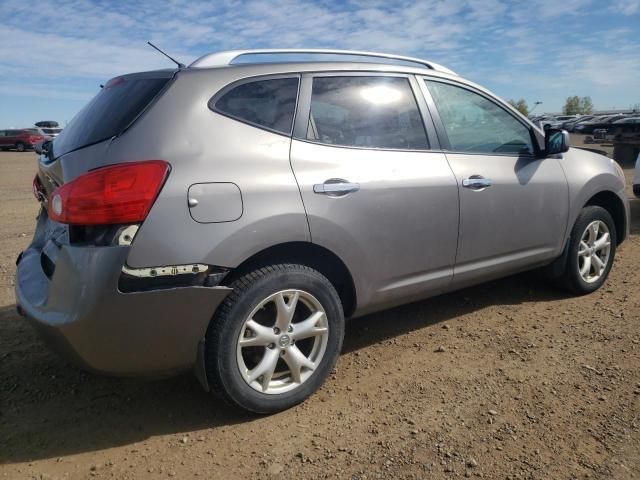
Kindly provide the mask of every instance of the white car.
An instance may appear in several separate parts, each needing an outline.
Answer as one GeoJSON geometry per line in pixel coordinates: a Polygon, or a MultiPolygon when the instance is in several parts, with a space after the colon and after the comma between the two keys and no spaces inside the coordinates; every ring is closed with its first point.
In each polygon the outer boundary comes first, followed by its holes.
{"type": "Polygon", "coordinates": [[[35,123],[33,128],[37,129],[40,134],[49,138],[52,139],[58,136],[62,129],[57,122],[53,121],[43,121],[35,123]]]}

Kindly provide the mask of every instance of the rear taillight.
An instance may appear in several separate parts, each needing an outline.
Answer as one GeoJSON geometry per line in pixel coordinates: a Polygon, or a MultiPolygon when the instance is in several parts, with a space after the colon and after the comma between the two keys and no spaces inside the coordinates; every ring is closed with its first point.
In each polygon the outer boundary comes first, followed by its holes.
{"type": "Polygon", "coordinates": [[[30,136],[28,140],[29,142],[29,143],[33,144],[38,143],[44,140],[44,137],[40,136],[30,136]]]}
{"type": "Polygon", "coordinates": [[[159,160],[150,160],[116,165],[100,168],[83,175],[55,190],[51,195],[49,201],[49,216],[54,221],[67,224],[84,225],[98,225],[135,223],[143,221],[149,212],[168,175],[170,168],[169,163],[159,160]]]}

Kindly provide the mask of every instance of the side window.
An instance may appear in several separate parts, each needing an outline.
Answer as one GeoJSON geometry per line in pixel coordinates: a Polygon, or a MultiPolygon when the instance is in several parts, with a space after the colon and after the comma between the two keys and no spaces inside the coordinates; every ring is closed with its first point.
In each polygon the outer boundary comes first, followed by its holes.
{"type": "Polygon", "coordinates": [[[296,76],[292,78],[265,79],[239,85],[225,93],[215,101],[213,106],[210,101],[209,106],[213,110],[241,121],[289,135],[291,132],[296,103],[299,80],[296,76]]]}
{"type": "Polygon", "coordinates": [[[534,150],[530,130],[510,114],[493,102],[480,95],[466,89],[452,85],[438,82],[426,81],[439,113],[448,137],[450,145],[450,150],[458,152],[517,154],[533,154],[534,150]]]}
{"type": "Polygon", "coordinates": [[[327,144],[368,148],[399,149],[428,149],[428,142],[424,126],[408,79],[396,77],[349,77],[314,77],[313,83],[307,139],[327,144]]]}

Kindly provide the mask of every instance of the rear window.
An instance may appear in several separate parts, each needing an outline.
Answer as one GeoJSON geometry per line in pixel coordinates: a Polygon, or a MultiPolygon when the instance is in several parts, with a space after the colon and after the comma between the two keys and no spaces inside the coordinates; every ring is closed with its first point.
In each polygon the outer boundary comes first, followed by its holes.
{"type": "Polygon", "coordinates": [[[214,97],[209,105],[214,111],[231,117],[240,121],[288,135],[291,134],[293,120],[295,109],[299,82],[298,77],[287,78],[269,79],[249,82],[233,87],[219,98],[214,97]]]}
{"type": "Polygon", "coordinates": [[[117,135],[127,128],[158,94],[170,79],[170,75],[162,76],[150,76],[146,74],[137,74],[129,76],[117,77],[110,80],[90,102],[75,116],[64,130],[54,139],[53,148],[55,157],[110,138],[117,135]]]}

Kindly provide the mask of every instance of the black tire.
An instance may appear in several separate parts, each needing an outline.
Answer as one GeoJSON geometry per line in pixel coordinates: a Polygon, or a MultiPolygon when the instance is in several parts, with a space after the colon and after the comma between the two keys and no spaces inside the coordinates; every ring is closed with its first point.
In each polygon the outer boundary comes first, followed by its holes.
{"type": "Polygon", "coordinates": [[[598,206],[586,206],[580,213],[573,227],[569,241],[568,250],[568,255],[564,272],[560,278],[560,284],[573,293],[579,295],[584,295],[594,291],[601,287],[606,280],[614,262],[617,242],[615,224],[609,212],[603,208],[598,206]],[[610,251],[608,259],[603,272],[599,278],[591,284],[585,281],[579,271],[579,264],[578,253],[582,237],[589,225],[596,220],[603,222],[608,227],[610,238],[610,251]]]}
{"type": "Polygon", "coordinates": [[[26,148],[25,144],[21,142],[17,142],[15,145],[15,149],[19,152],[23,152],[27,149],[26,148]]]}
{"type": "Polygon", "coordinates": [[[216,312],[209,326],[206,336],[205,362],[207,378],[212,392],[230,404],[253,413],[268,414],[284,410],[304,401],[322,385],[334,367],[342,347],[344,332],[344,316],[341,302],[333,285],[320,273],[306,266],[291,264],[280,264],[261,268],[246,274],[235,280],[229,285],[233,290],[216,312]],[[319,364],[308,378],[292,390],[284,393],[272,394],[263,393],[251,387],[242,376],[236,357],[237,353],[237,342],[246,320],[253,310],[265,299],[275,293],[287,289],[298,289],[309,293],[317,299],[326,313],[328,328],[328,338],[325,352],[319,364]]]}

